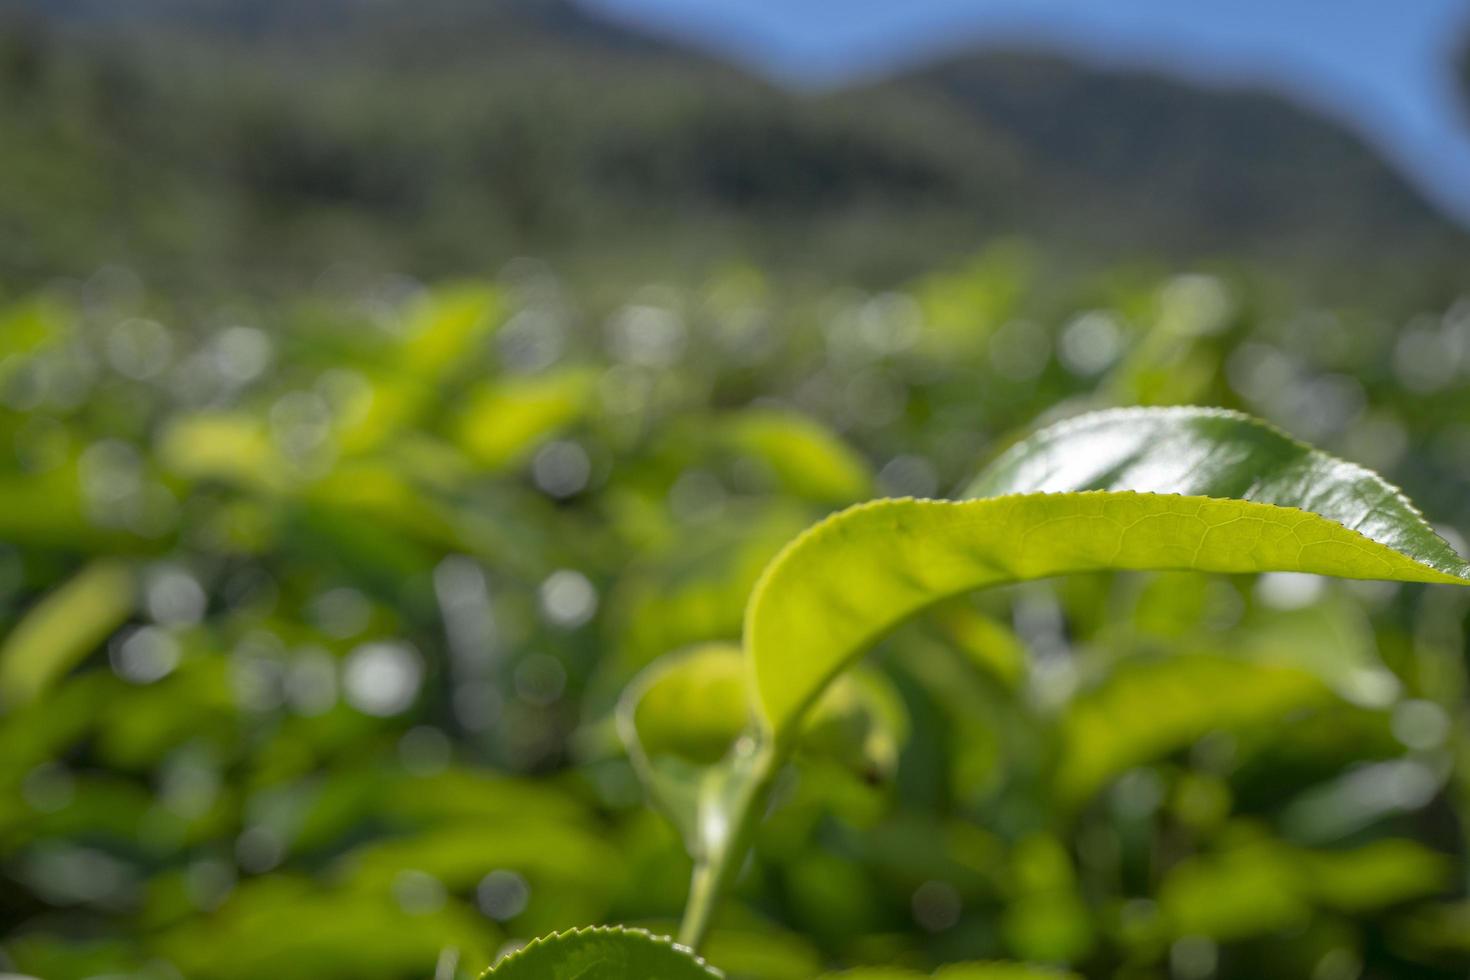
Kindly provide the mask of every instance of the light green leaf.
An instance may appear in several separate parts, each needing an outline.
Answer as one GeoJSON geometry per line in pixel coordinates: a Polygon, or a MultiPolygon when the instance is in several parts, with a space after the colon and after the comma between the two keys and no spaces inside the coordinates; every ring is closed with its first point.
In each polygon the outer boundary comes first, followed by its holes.
{"type": "MultiPolygon", "coordinates": [[[[640,779],[653,802],[669,816],[684,837],[691,854],[700,854],[714,844],[701,834],[711,826],[724,827],[734,816],[728,811],[748,760],[732,748],[749,731],[753,714],[742,650],[733,644],[710,643],[668,655],[647,668],[626,689],[617,709],[617,728],[640,779]]],[[[869,778],[891,775],[909,723],[900,697],[880,674],[858,671],[843,677],[827,689],[806,720],[798,746],[806,754],[831,759],[869,778]]]]}
{"type": "Polygon", "coordinates": [[[288,485],[288,469],[285,461],[271,441],[266,427],[260,419],[240,411],[208,411],[175,417],[168,423],[158,441],[158,457],[168,470],[191,480],[216,480],[263,491],[281,491],[288,485]]]}
{"type": "Polygon", "coordinates": [[[632,763],[653,804],[663,811],[678,829],[690,854],[697,855],[712,845],[706,839],[707,815],[725,811],[732,768],[720,762],[747,726],[750,717],[741,652],[729,644],[706,644],[662,658],[643,671],[625,690],[617,709],[618,730],[632,763]]]}
{"type": "Polygon", "coordinates": [[[484,975],[483,980],[709,980],[723,976],[698,957],[669,939],[655,936],[643,930],[614,927],[596,927],[561,933],[536,940],[500,961],[484,975]]]}
{"type": "Polygon", "coordinates": [[[711,764],[719,760],[748,725],[750,718],[741,651],[735,645],[714,643],[698,646],[661,660],[629,687],[619,719],[625,741],[652,757],[677,754],[694,763],[711,764]]]}
{"type": "Polygon", "coordinates": [[[1300,670],[1221,657],[1195,655],[1124,665],[1099,687],[1084,694],[1071,704],[1062,722],[1064,749],[1057,777],[1058,794],[1068,802],[1080,802],[1127,769],[1189,745],[1210,731],[1265,725],[1294,709],[1316,705],[1331,699],[1330,691],[1315,677],[1300,670]]]}
{"type": "Polygon", "coordinates": [[[394,360],[395,369],[411,376],[428,380],[436,379],[473,354],[475,345],[500,326],[501,299],[495,290],[480,284],[466,283],[436,290],[420,301],[408,317],[403,343],[394,360]]]}
{"type": "Polygon", "coordinates": [[[788,492],[801,497],[826,503],[844,504],[871,496],[874,483],[868,466],[861,456],[834,433],[809,417],[797,413],[770,409],[749,409],[732,416],[724,425],[724,436],[733,448],[762,461],[788,492]]]}
{"type": "Polygon", "coordinates": [[[1437,893],[1449,884],[1453,869],[1447,857],[1405,839],[1385,839],[1350,850],[1304,850],[1278,841],[1258,840],[1219,853],[1190,856],[1171,869],[1159,888],[1159,902],[1172,935],[1207,935],[1228,940],[1281,931],[1304,922],[1316,907],[1359,915],[1437,893]]]}
{"type": "Polygon", "coordinates": [[[90,652],[129,617],[134,605],[135,589],[132,573],[126,565],[112,560],[98,560],[34,605],[0,645],[0,701],[9,707],[32,701],[90,652]]]}
{"type": "Polygon", "coordinates": [[[1116,569],[1189,569],[1221,573],[1292,571],[1351,578],[1470,584],[1470,567],[1441,539],[1399,492],[1371,472],[1309,449],[1265,425],[1238,414],[1198,409],[1108,411],[1063,423],[1016,446],[970,487],[972,492],[1011,495],[963,502],[886,499],[850,508],[811,528],[784,549],[761,576],[746,613],[745,640],[762,722],[777,740],[790,740],[795,720],[850,661],[903,619],[946,596],[983,587],[1077,572],[1116,569]]]}
{"type": "Polygon", "coordinates": [[[483,384],[470,393],[467,406],[457,421],[459,441],[476,460],[495,471],[513,465],[542,442],[583,416],[595,387],[596,373],[588,369],[571,368],[534,377],[512,378],[483,384]]]}
{"type": "Polygon", "coordinates": [[[433,291],[417,303],[407,316],[401,343],[392,351],[390,362],[369,376],[348,414],[353,418],[340,432],[341,449],[352,455],[380,447],[392,437],[416,425],[442,399],[444,386],[467,367],[476,364],[476,350],[500,325],[501,300],[495,290],[480,285],[468,284],[433,291]]]}
{"type": "Polygon", "coordinates": [[[1433,531],[1402,493],[1373,472],[1315,449],[1250,416],[1225,410],[1185,407],[1156,409],[1123,409],[1087,414],[1044,429],[1006,452],[973,481],[963,496],[969,498],[1022,493],[1103,490],[1226,498],[1300,509],[1344,525],[1376,543],[1437,570],[1463,579],[1470,565],[1433,531]]]}

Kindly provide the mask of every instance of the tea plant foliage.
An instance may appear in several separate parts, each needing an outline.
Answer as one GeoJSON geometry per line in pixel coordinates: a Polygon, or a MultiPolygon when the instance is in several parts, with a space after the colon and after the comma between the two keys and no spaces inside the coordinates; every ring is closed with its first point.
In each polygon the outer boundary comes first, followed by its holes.
{"type": "MultiPolygon", "coordinates": [[[[733,881],[779,768],[801,742],[811,709],[826,705],[833,684],[858,655],[905,618],[946,597],[983,587],[1088,571],[1181,570],[1221,573],[1293,572],[1350,578],[1470,585],[1470,568],[1401,494],[1371,471],[1332,458],[1242,414],[1204,409],[1143,409],[1096,413],[1053,426],[1016,445],[970,485],[968,501],[885,499],[850,507],[798,535],[764,570],[747,605],[743,654],[753,708],[744,708],[734,647],[703,648],[658,662],[628,691],[620,713],[621,730],[650,795],[675,819],[696,862],[680,940],[698,949],[719,896],[733,881]],[[741,733],[738,720],[745,710],[756,716],[754,729],[741,733]]],[[[1070,795],[1075,799],[1096,781],[1074,777],[1070,795]]]]}
{"type": "Polygon", "coordinates": [[[778,740],[843,666],[898,622],[942,597],[988,586],[1079,572],[1118,569],[1196,570],[1220,573],[1299,572],[1348,578],[1470,584],[1470,568],[1397,490],[1373,473],[1302,445],[1258,421],[1228,411],[1163,409],[1107,412],[1055,426],[1016,446],[970,486],[971,501],[881,500],[848,509],[815,526],[789,545],[766,569],[747,608],[746,644],[764,730],[778,740]]]}

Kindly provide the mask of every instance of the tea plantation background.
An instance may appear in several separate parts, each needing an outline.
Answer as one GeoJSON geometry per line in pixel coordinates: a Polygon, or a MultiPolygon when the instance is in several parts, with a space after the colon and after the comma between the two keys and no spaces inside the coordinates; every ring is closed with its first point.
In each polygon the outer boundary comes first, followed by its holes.
{"type": "MultiPolygon", "coordinates": [[[[766,559],[817,517],[875,495],[944,496],[1035,423],[1106,405],[1206,404],[1240,408],[1390,477],[1460,546],[1470,525],[1470,238],[1359,137],[1266,91],[1217,90],[1020,51],[979,50],[832,92],[794,92],[563,2],[52,2],[0,4],[0,834],[0,968],[42,978],[472,978],[513,943],[594,921],[673,929],[690,871],[675,832],[646,807],[609,718],[618,690],[655,657],[695,642],[738,638],[744,600],[766,559]]],[[[898,711],[863,753],[809,758],[787,779],[706,952],[734,980],[804,980],[838,968],[999,959],[1048,964],[1090,978],[1453,978],[1470,970],[1470,732],[1465,595],[1413,586],[1162,574],[1077,577],[952,600],[904,628],[870,657],[898,711]]]]}

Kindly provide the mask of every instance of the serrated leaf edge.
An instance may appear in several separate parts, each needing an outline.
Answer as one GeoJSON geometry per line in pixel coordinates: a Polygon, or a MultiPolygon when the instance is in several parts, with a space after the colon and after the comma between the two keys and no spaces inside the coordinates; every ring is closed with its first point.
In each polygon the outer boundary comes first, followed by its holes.
{"type": "Polygon", "coordinates": [[[626,935],[648,940],[655,945],[665,946],[684,954],[694,961],[696,965],[718,980],[724,980],[724,974],[688,947],[674,941],[671,937],[658,935],[640,927],[610,926],[587,926],[560,931],[537,937],[518,949],[501,957],[476,980],[494,980],[495,971],[508,962],[541,946],[560,940],[589,934],[604,935],[626,935]]]}
{"type": "MultiPolygon", "coordinates": [[[[924,504],[942,507],[962,507],[1009,500],[1058,498],[1062,497],[1163,498],[1208,502],[1234,502],[1301,516],[1331,524],[1360,539],[1372,547],[1392,552],[1436,577],[1418,581],[1433,581],[1445,584],[1470,585],[1470,564],[1462,559],[1458,570],[1448,570],[1374,539],[1329,517],[1300,507],[1208,495],[1109,490],[1018,493],[962,500],[904,497],[877,498],[834,512],[793,538],[765,567],[752,590],[742,623],[742,644],[749,658],[756,616],[772,580],[791,558],[813,541],[837,533],[840,527],[858,514],[902,503],[924,504]]],[[[763,705],[753,668],[748,674],[753,703],[763,705]]],[[[761,719],[764,724],[770,724],[762,706],[761,719]]],[[[1458,553],[1445,542],[1451,554],[1458,553]]],[[[1425,521],[1424,526],[1434,533],[1425,521]]]]}

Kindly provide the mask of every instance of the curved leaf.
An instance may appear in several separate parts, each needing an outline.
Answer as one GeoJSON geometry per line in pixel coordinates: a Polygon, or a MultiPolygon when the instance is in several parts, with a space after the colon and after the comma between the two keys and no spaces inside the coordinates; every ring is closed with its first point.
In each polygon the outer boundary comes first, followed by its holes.
{"type": "Polygon", "coordinates": [[[1357,915],[1435,894],[1448,885],[1452,875],[1450,860],[1416,842],[1399,838],[1389,838],[1346,850],[1307,850],[1269,839],[1250,841],[1218,853],[1194,855],[1178,862],[1162,880],[1158,893],[1163,919],[1172,936],[1207,935],[1226,940],[1276,933],[1307,920],[1314,909],[1334,909],[1357,915]]]}
{"type": "Polygon", "coordinates": [[[1292,571],[1351,578],[1470,584],[1470,567],[1431,528],[1399,492],[1371,472],[1312,450],[1245,416],[1221,411],[1176,409],[1107,412],[1061,424],[1016,446],[970,487],[971,493],[1012,493],[1008,496],[966,501],[880,500],[848,509],[811,528],[785,548],[765,570],[748,605],[744,637],[762,722],[779,741],[790,738],[794,722],[847,663],[904,618],[946,596],[987,586],[1085,571],[1116,569],[1187,569],[1223,573],[1292,571]]]}
{"type": "Polygon", "coordinates": [[[468,403],[457,422],[459,442],[479,462],[492,470],[500,470],[519,462],[541,443],[581,418],[585,412],[595,388],[596,373],[587,369],[569,368],[539,376],[507,378],[483,384],[468,396],[468,403]]]}
{"type": "Polygon", "coordinates": [[[823,502],[841,504],[863,499],[872,494],[873,478],[864,459],[832,431],[805,415],[773,409],[753,408],[733,415],[724,426],[724,437],[731,447],[762,461],[788,492],[804,498],[823,502]]]}
{"type": "Polygon", "coordinates": [[[522,949],[502,959],[483,976],[482,980],[711,980],[722,975],[688,950],[666,938],[654,936],[643,930],[614,927],[594,927],[561,933],[535,940],[522,949]]]}
{"type": "MultiPolygon", "coordinates": [[[[616,710],[616,724],[631,761],[651,800],[671,818],[694,856],[718,843],[704,838],[706,830],[727,827],[736,816],[730,810],[748,762],[736,748],[741,738],[749,732],[752,712],[744,658],[739,646],[712,642],[670,654],[650,665],[626,688],[616,710]]],[[[891,776],[908,730],[908,717],[898,693],[878,674],[855,671],[830,686],[805,721],[798,744],[803,753],[832,760],[869,779],[891,776]]]]}
{"type": "Polygon", "coordinates": [[[1330,698],[1329,690],[1317,678],[1300,670],[1208,655],[1184,655],[1151,662],[1130,663],[1114,672],[1103,684],[1073,700],[1062,721],[1063,753],[1056,779],[1059,795],[1068,802],[1082,801],[1126,769],[1183,748],[1214,729],[1238,730],[1267,725],[1293,710],[1318,704],[1330,698]]]}
{"type": "Polygon", "coordinates": [[[1229,410],[1183,407],[1155,409],[1122,409],[1091,413],[1048,427],[1011,448],[974,480],[962,496],[970,498],[1034,492],[1131,491],[1229,498],[1305,510],[1338,523],[1396,551],[1448,574],[1464,577],[1470,565],[1433,531],[1401,492],[1372,471],[1329,455],[1291,438],[1265,422],[1229,410]]]}
{"type": "Polygon", "coordinates": [[[749,723],[749,706],[739,649],[727,644],[707,644],[669,655],[649,666],[626,688],[615,712],[618,730],[634,768],[652,803],[664,812],[678,829],[691,856],[699,854],[714,845],[706,839],[711,821],[705,817],[712,812],[722,813],[728,808],[729,784],[737,766],[721,762],[749,723]]]}
{"type": "Polygon", "coordinates": [[[13,706],[33,701],[127,620],[134,607],[135,589],[132,571],[124,563],[103,559],[94,562],[35,604],[0,645],[0,705],[13,706]]]}

